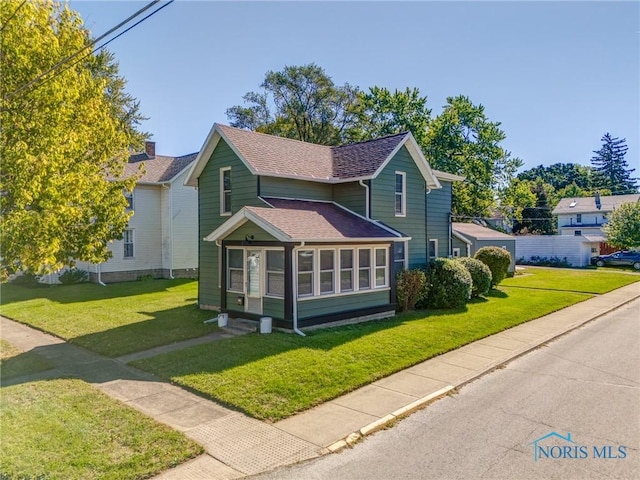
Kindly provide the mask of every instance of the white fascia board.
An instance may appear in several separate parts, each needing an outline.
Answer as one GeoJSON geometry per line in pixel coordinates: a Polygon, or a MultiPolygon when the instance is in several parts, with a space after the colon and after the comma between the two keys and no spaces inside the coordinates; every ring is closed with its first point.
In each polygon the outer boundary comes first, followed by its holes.
{"type": "Polygon", "coordinates": [[[294,238],[288,241],[295,243],[300,243],[305,242],[306,244],[313,243],[334,244],[357,243],[384,243],[402,241],[408,240],[406,238],[386,237],[346,238],[341,237],[337,238],[294,238]]]}
{"type": "Polygon", "coordinates": [[[374,179],[379,175],[403,146],[406,146],[416,165],[427,183],[427,188],[436,189],[442,188],[441,184],[433,173],[431,168],[428,162],[424,156],[413,135],[409,132],[405,137],[389,155],[375,173],[370,177],[374,179]]]}
{"type": "Polygon", "coordinates": [[[227,236],[243,225],[249,220],[265,231],[270,234],[278,240],[284,242],[288,242],[292,241],[291,238],[275,227],[257,215],[243,207],[242,209],[231,217],[218,228],[204,238],[204,241],[216,241],[227,236]]]}
{"type": "Polygon", "coordinates": [[[472,242],[467,238],[454,229],[452,229],[452,235],[456,237],[460,240],[468,245],[472,245],[472,242]]]}
{"type": "Polygon", "coordinates": [[[432,171],[436,177],[437,178],[442,180],[453,181],[462,181],[466,180],[466,177],[437,170],[433,169],[432,170],[432,171]]]}

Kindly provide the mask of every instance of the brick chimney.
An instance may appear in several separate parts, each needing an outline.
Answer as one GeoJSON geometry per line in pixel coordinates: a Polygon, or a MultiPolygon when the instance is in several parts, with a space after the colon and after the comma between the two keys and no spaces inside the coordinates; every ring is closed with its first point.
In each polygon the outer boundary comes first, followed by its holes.
{"type": "Polygon", "coordinates": [[[146,141],[145,144],[145,152],[149,158],[155,158],[155,143],[157,142],[150,141],[146,141]]]}

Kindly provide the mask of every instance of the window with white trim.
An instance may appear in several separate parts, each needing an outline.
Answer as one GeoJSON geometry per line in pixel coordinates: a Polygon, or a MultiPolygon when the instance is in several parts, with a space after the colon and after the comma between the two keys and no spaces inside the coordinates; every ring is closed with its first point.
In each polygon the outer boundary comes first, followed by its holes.
{"type": "Polygon", "coordinates": [[[297,291],[299,297],[310,296],[314,295],[314,284],[313,280],[314,272],[314,250],[299,250],[297,257],[297,291]]]}
{"type": "Polygon", "coordinates": [[[320,294],[326,294],[335,293],[334,281],[335,269],[335,264],[334,260],[335,254],[334,250],[319,250],[320,272],[320,279],[319,283],[320,287],[320,294]]]}
{"type": "Polygon", "coordinates": [[[340,291],[345,292],[354,291],[354,249],[344,249],[340,251],[340,291]]]}
{"type": "Polygon", "coordinates": [[[224,167],[220,169],[220,215],[231,215],[231,167],[224,167]]]}
{"type": "Polygon", "coordinates": [[[228,273],[227,284],[227,290],[232,292],[243,293],[244,291],[244,249],[228,249],[227,254],[227,269],[228,273]]]}
{"type": "Polygon", "coordinates": [[[387,260],[388,252],[387,248],[375,248],[375,288],[387,286],[387,260]]]}
{"type": "Polygon", "coordinates": [[[438,255],[438,240],[436,239],[429,239],[428,246],[429,259],[433,259],[437,257],[438,255]]]}
{"type": "Polygon", "coordinates": [[[576,222],[580,224],[581,222],[582,224],[582,215],[583,214],[580,213],[576,214],[576,222]]]}
{"type": "Polygon", "coordinates": [[[406,216],[406,173],[397,171],[395,173],[395,216],[406,216]]]}
{"type": "Polygon", "coordinates": [[[358,286],[359,290],[371,289],[371,249],[358,249],[358,286]]]}
{"type": "Polygon", "coordinates": [[[280,297],[284,297],[284,251],[280,250],[266,250],[266,294],[271,296],[280,297]]]}
{"type": "Polygon", "coordinates": [[[126,229],[123,233],[124,258],[134,258],[134,233],[133,229],[126,229]]]}
{"type": "Polygon", "coordinates": [[[453,248],[452,253],[453,253],[453,257],[456,258],[460,257],[460,248],[453,248]]]}
{"type": "Polygon", "coordinates": [[[131,192],[125,191],[124,196],[127,202],[127,206],[126,209],[129,210],[133,210],[134,208],[134,193],[132,190],[131,192]]]}

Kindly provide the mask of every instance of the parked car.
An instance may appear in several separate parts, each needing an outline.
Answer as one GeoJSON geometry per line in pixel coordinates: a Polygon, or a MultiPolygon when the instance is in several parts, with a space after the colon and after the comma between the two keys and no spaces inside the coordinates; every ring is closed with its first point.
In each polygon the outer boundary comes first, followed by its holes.
{"type": "Polygon", "coordinates": [[[591,264],[599,266],[633,266],[633,269],[640,270],[640,252],[632,251],[620,251],[607,255],[603,255],[591,258],[591,264]]]}

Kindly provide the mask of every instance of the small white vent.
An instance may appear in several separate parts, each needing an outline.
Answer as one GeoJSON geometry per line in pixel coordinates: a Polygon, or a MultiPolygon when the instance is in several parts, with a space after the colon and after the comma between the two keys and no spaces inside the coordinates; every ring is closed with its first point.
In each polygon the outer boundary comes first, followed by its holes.
{"type": "Polygon", "coordinates": [[[574,202],[573,200],[569,206],[571,208],[575,207],[577,205],[577,201],[574,200],[574,202]]]}

